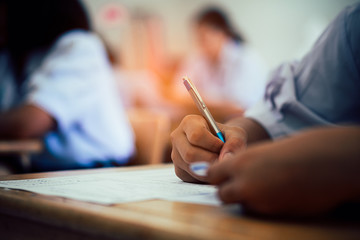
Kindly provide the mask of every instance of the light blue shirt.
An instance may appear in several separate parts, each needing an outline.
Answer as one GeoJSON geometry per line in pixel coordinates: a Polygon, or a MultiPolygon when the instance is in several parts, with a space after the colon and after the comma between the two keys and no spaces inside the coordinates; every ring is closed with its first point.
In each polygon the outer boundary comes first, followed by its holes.
{"type": "Polygon", "coordinates": [[[324,125],[328,126],[360,124],[360,8],[360,4],[358,3],[341,12],[337,17],[327,28],[317,41],[309,53],[298,63],[284,64],[274,71],[268,82],[264,99],[246,112],[245,116],[257,120],[268,132],[272,138],[276,138],[292,134],[302,129],[324,125]]]}
{"type": "MultiPolygon", "coordinates": [[[[0,69],[1,76],[7,76],[0,81],[0,87],[6,87],[6,91],[0,92],[2,110],[6,110],[15,106],[23,104],[33,104],[50,114],[56,121],[57,125],[56,129],[48,133],[44,138],[45,152],[33,160],[34,167],[38,170],[51,170],[75,168],[92,167],[99,163],[113,160],[119,163],[125,163],[134,152],[134,142],[132,130],[119,98],[116,84],[102,43],[95,35],[85,31],[75,30],[62,35],[46,53],[38,51],[33,54],[27,66],[30,73],[18,92],[11,72],[0,69]]],[[[12,70],[9,64],[7,69],[12,70]]]]}

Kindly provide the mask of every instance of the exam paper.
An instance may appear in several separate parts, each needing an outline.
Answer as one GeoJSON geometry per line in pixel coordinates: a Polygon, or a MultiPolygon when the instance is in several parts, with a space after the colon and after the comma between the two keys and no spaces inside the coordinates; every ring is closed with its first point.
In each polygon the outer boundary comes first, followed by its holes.
{"type": "Polygon", "coordinates": [[[0,187],[24,190],[42,194],[56,196],[85,201],[103,204],[111,204],[138,201],[154,199],[159,199],[211,205],[219,205],[221,204],[216,195],[216,189],[214,186],[186,183],[177,178],[173,168],[169,168],[150,170],[143,170],[103,173],[99,173],[83,175],[36,179],[22,180],[0,181],[0,187]]]}

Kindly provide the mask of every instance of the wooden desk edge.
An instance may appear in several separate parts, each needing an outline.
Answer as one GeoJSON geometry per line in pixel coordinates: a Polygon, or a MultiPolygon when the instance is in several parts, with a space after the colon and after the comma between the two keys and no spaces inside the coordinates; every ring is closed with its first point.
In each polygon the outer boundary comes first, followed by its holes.
{"type": "MultiPolygon", "coordinates": [[[[129,237],[145,237],[149,239],[217,239],[222,236],[204,230],[204,228],[197,226],[193,226],[194,230],[197,234],[191,234],[187,231],[188,225],[183,223],[174,221],[170,222],[168,218],[154,215],[147,216],[140,212],[125,208],[126,204],[121,204],[110,206],[102,205],[57,197],[44,195],[19,190],[7,189],[2,188],[0,191],[0,212],[7,215],[45,224],[51,224],[58,227],[63,226],[65,222],[68,229],[94,235],[110,237],[116,236],[129,237]],[[101,231],[98,226],[102,226],[101,231]],[[105,232],[104,227],[107,229],[105,232]]],[[[119,168],[98,169],[70,171],[16,175],[1,177],[0,180],[24,179],[54,176],[64,176],[104,172],[125,171],[166,168],[172,168],[173,164],[162,164],[159,165],[119,168]]]]}
{"type": "Polygon", "coordinates": [[[43,145],[41,141],[39,140],[26,140],[22,141],[0,141],[0,153],[16,153],[20,152],[29,153],[34,153],[41,152],[43,148],[43,145]]]}
{"type": "MultiPolygon", "coordinates": [[[[96,236],[109,239],[119,238],[164,239],[196,239],[200,240],[209,239],[224,239],[224,231],[218,231],[208,226],[203,226],[190,223],[196,219],[191,218],[190,222],[179,221],[173,218],[159,214],[149,214],[140,210],[134,210],[131,204],[120,204],[113,206],[106,206],[57,197],[48,196],[16,190],[7,190],[3,188],[0,191],[0,214],[7,216],[11,216],[26,220],[54,226],[65,230],[82,232],[88,236],[96,236]]],[[[256,222],[249,223],[249,220],[236,221],[242,224],[241,229],[245,226],[245,231],[241,234],[230,231],[226,232],[226,239],[253,239],[258,236],[256,239],[273,239],[268,234],[277,236],[276,232],[284,233],[285,239],[288,233],[295,232],[288,226],[280,227],[272,229],[277,224],[269,223],[256,222]],[[253,235],[254,231],[259,231],[263,233],[253,235]],[[254,225],[250,228],[246,229],[248,225],[254,225]],[[263,226],[268,231],[261,230],[263,226]]],[[[159,168],[169,168],[174,167],[170,164],[166,165],[160,165],[136,167],[87,170],[58,172],[52,173],[28,174],[4,177],[0,178],[0,180],[32,178],[96,173],[100,172],[127,171],[141,170],[159,168]]],[[[297,239],[302,236],[313,236],[313,238],[304,238],[309,239],[338,239],[344,233],[344,239],[360,239],[360,230],[353,227],[348,232],[343,230],[346,228],[330,229],[325,235],[321,227],[319,231],[315,228],[312,234],[309,233],[299,232],[297,239]]],[[[168,202],[176,206],[183,206],[179,209],[174,209],[174,214],[179,213],[182,209],[191,208],[192,204],[168,202]]],[[[312,231],[312,226],[303,228],[310,232],[312,231]]],[[[152,201],[145,201],[144,205],[152,201]]],[[[203,208],[210,210],[215,208],[203,208]]],[[[166,200],[159,203],[166,203],[166,200]]],[[[222,212],[220,208],[218,212],[222,212]]],[[[206,210],[201,213],[206,213],[206,210]]]]}

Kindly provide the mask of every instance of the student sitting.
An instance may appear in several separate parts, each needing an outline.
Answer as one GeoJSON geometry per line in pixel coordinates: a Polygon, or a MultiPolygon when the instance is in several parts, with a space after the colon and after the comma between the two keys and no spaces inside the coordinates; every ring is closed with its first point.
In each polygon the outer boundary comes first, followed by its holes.
{"type": "Polygon", "coordinates": [[[186,75],[191,78],[204,98],[207,99],[207,103],[215,116],[222,119],[229,119],[230,116],[238,115],[242,115],[244,109],[247,109],[254,105],[261,97],[265,87],[267,70],[261,58],[256,52],[245,40],[242,33],[237,30],[226,13],[222,10],[216,7],[210,7],[201,11],[196,17],[194,29],[194,33],[197,45],[197,50],[195,54],[191,54],[184,62],[176,75],[176,92],[180,100],[189,98],[181,83],[182,76],[186,75]]]}
{"type": "Polygon", "coordinates": [[[116,86],[103,44],[97,36],[91,32],[86,14],[80,3],[74,0],[38,1],[25,1],[10,0],[2,2],[0,6],[3,11],[1,22],[5,23],[6,28],[2,28],[2,47],[0,55],[0,139],[19,139],[42,138],[44,143],[44,152],[32,159],[33,171],[39,171],[84,168],[118,165],[126,163],[134,151],[134,143],[132,131],[116,91],[116,86]]]}

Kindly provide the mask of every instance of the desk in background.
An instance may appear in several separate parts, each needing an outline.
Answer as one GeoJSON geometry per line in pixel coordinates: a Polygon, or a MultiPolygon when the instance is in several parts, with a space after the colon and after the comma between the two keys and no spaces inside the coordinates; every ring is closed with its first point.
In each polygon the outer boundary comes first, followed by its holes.
{"type": "Polygon", "coordinates": [[[0,160],[3,155],[11,154],[19,157],[24,172],[28,172],[31,168],[31,162],[30,158],[31,154],[35,154],[40,153],[43,149],[43,145],[41,141],[36,139],[34,140],[14,140],[0,141],[0,160]]]}
{"type": "MultiPolygon", "coordinates": [[[[324,219],[310,222],[283,221],[267,219],[260,219],[243,216],[238,212],[226,207],[220,207],[156,200],[119,204],[107,206],[50,196],[41,195],[29,192],[0,188],[0,239],[64,239],[68,240],[77,239],[162,239],[166,240],[177,239],[219,240],[224,239],[273,239],[279,240],[283,239],[306,240],[314,239],[318,240],[327,239],[360,239],[360,222],[324,219]]],[[[23,179],[50,177],[105,172],[135,171],[145,169],[167,167],[167,166],[158,165],[153,166],[103,169],[16,175],[1,177],[0,180],[23,179]]]]}

